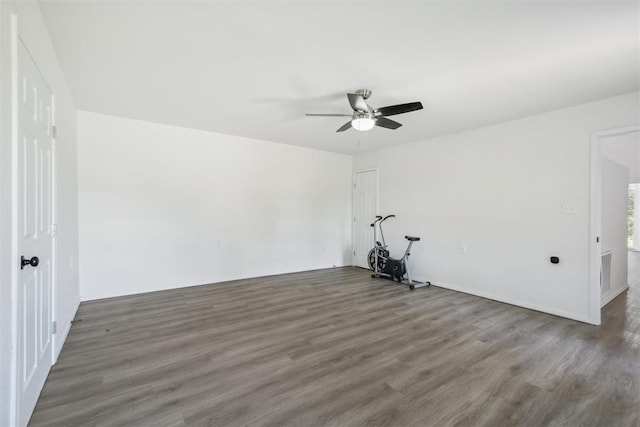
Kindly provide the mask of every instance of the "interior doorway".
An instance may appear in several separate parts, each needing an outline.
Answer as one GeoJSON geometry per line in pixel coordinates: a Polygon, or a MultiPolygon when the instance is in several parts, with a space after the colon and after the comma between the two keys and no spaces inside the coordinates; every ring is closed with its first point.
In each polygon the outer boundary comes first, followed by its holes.
{"type": "Polygon", "coordinates": [[[597,133],[597,144],[600,167],[600,202],[599,217],[600,221],[599,234],[601,239],[600,256],[600,273],[601,307],[605,306],[630,287],[635,287],[640,281],[640,135],[640,126],[631,126],[622,129],[618,129],[597,133]]]}
{"type": "Polygon", "coordinates": [[[627,220],[628,228],[628,287],[640,289],[640,183],[630,183],[629,188],[627,220]]]}

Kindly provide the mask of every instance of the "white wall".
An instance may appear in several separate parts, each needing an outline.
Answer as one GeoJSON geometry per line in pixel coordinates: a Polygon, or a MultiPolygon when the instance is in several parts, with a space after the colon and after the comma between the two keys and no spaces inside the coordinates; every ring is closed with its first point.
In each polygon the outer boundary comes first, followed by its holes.
{"type": "Polygon", "coordinates": [[[604,305],[617,295],[628,287],[627,272],[628,251],[627,246],[627,216],[628,194],[629,171],[626,167],[604,157],[601,160],[602,170],[601,193],[602,208],[601,219],[601,252],[612,251],[610,289],[603,293],[601,305],[604,305]]]}
{"type": "Polygon", "coordinates": [[[634,132],[626,134],[604,137],[600,138],[601,142],[600,148],[602,155],[617,163],[626,167],[629,171],[629,183],[640,183],[640,132],[634,132]]]}
{"type": "Polygon", "coordinates": [[[11,408],[14,404],[12,392],[13,386],[11,378],[14,365],[16,313],[15,306],[17,290],[13,285],[13,279],[18,272],[17,263],[19,256],[12,248],[13,229],[12,224],[12,181],[11,92],[11,52],[10,45],[11,13],[17,13],[19,32],[56,96],[56,116],[58,128],[58,138],[56,142],[56,180],[58,236],[55,241],[57,251],[54,304],[54,318],[58,323],[58,333],[54,339],[56,355],[60,350],[79,301],[79,294],[77,260],[78,256],[76,148],[76,114],[74,104],[58,62],[36,2],[16,2],[0,1],[0,426],[12,425],[11,408]]]}
{"type": "Polygon", "coordinates": [[[81,295],[84,300],[251,277],[346,265],[350,264],[350,234],[352,157],[275,143],[217,134],[86,112],[78,112],[80,201],[81,295]]]}
{"type": "Polygon", "coordinates": [[[639,93],[625,95],[471,131],[358,155],[354,161],[354,168],[379,167],[379,214],[397,214],[396,221],[388,225],[386,235],[397,253],[404,245],[402,235],[409,234],[423,237],[412,252],[412,270],[418,279],[428,279],[437,285],[584,321],[589,321],[589,223],[590,131],[629,125],[639,122],[639,93]],[[575,207],[575,214],[562,214],[561,206],[575,207]],[[560,256],[560,264],[554,265],[549,262],[549,256],[560,256]],[[466,246],[467,254],[461,254],[460,245],[466,246]]]}

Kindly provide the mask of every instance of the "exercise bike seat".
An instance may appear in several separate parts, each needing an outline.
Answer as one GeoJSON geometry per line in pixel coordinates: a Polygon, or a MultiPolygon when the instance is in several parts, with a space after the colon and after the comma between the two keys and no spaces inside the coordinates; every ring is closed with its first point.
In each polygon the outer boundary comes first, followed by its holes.
{"type": "Polygon", "coordinates": [[[420,241],[420,237],[409,236],[405,236],[405,240],[406,239],[409,241],[420,241]]]}

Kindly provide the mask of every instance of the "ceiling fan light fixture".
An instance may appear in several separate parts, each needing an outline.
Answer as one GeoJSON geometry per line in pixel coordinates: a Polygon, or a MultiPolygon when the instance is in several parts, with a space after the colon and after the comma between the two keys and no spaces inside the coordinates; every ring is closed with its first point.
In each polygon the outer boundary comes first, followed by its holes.
{"type": "Polygon", "coordinates": [[[352,118],[351,124],[353,128],[359,131],[367,131],[371,129],[375,126],[375,120],[370,115],[364,114],[357,114],[352,118]]]}

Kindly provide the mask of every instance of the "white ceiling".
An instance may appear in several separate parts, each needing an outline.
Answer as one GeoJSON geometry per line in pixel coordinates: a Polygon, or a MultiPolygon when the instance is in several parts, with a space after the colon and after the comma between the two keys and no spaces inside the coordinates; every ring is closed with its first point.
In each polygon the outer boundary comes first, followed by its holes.
{"type": "Polygon", "coordinates": [[[40,1],[43,14],[78,108],[106,114],[347,153],[408,142],[482,126],[638,90],[640,70],[639,2],[589,1],[460,1],[307,1],[283,2],[267,1],[40,1]],[[368,132],[335,132],[348,118],[304,117],[304,113],[351,113],[345,93],[366,87],[374,91],[368,103],[374,107],[421,100],[424,110],[392,117],[405,125],[396,131],[378,128],[368,132]]]}

